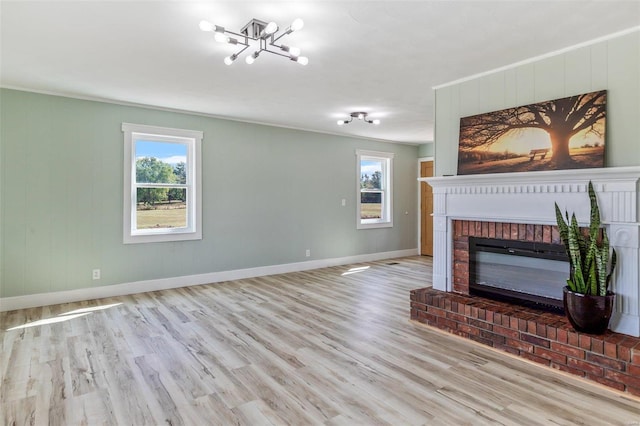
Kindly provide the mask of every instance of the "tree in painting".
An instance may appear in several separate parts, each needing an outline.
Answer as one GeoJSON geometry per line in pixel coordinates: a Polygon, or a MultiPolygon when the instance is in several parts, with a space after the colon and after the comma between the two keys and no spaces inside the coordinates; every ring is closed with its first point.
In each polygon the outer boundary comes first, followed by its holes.
{"type": "Polygon", "coordinates": [[[470,117],[461,118],[460,137],[460,153],[478,150],[487,150],[508,134],[516,134],[527,129],[538,129],[547,133],[549,138],[550,157],[547,161],[548,169],[556,169],[575,168],[570,148],[571,138],[580,133],[590,132],[596,134],[604,140],[604,121],[606,114],[606,91],[599,91],[546,102],[517,107],[470,117]]]}

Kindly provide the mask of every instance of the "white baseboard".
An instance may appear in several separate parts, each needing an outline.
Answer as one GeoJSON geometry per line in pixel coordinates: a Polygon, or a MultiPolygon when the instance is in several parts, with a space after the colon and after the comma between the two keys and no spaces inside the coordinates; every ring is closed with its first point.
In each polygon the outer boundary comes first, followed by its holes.
{"type": "Polygon", "coordinates": [[[0,312],[64,303],[118,296],[197,285],[270,275],[308,270],[341,265],[418,255],[418,248],[410,249],[334,258],[243,269],[169,278],[142,281],[64,291],[0,298],[0,312]]]}

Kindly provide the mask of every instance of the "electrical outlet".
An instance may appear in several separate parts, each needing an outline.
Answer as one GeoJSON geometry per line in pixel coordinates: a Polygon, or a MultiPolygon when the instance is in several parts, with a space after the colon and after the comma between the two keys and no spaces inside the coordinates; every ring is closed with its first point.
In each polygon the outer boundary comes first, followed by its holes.
{"type": "Polygon", "coordinates": [[[306,252],[306,257],[310,257],[311,256],[311,252],[310,249],[307,249],[306,252]]]}
{"type": "Polygon", "coordinates": [[[101,277],[101,273],[100,269],[94,269],[92,272],[92,279],[95,280],[99,280],[101,277]]]}

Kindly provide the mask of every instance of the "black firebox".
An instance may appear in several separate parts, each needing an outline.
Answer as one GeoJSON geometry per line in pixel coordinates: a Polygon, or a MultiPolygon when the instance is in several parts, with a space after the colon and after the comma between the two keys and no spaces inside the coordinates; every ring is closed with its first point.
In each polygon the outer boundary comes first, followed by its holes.
{"type": "Polygon", "coordinates": [[[470,294],[527,306],[546,311],[563,312],[563,288],[569,275],[569,264],[564,245],[556,244],[469,237],[469,284],[470,294]]]}

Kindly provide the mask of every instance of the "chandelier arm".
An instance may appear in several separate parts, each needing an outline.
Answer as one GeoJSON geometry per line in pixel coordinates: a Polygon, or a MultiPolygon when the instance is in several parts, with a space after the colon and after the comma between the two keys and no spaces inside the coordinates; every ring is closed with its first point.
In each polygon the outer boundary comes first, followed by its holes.
{"type": "Polygon", "coordinates": [[[285,31],[277,37],[275,39],[274,36],[276,34],[272,35],[272,40],[270,44],[273,44],[279,40],[286,35],[287,35],[290,33],[285,31]]]}
{"type": "Polygon", "coordinates": [[[274,54],[280,56],[285,57],[290,59],[291,57],[292,56],[288,55],[275,51],[267,49],[269,48],[265,48],[260,50],[263,51],[274,54]]]}
{"type": "Polygon", "coordinates": [[[243,44],[248,44],[246,39],[250,39],[255,41],[261,39],[259,38],[254,37],[247,35],[249,34],[238,33],[228,30],[225,27],[224,32],[225,33],[230,34],[245,39],[245,43],[243,44]]]}
{"type": "Polygon", "coordinates": [[[236,57],[243,53],[246,50],[251,46],[247,44],[243,46],[246,46],[244,47],[240,50],[234,53],[234,54],[236,57]]]}

